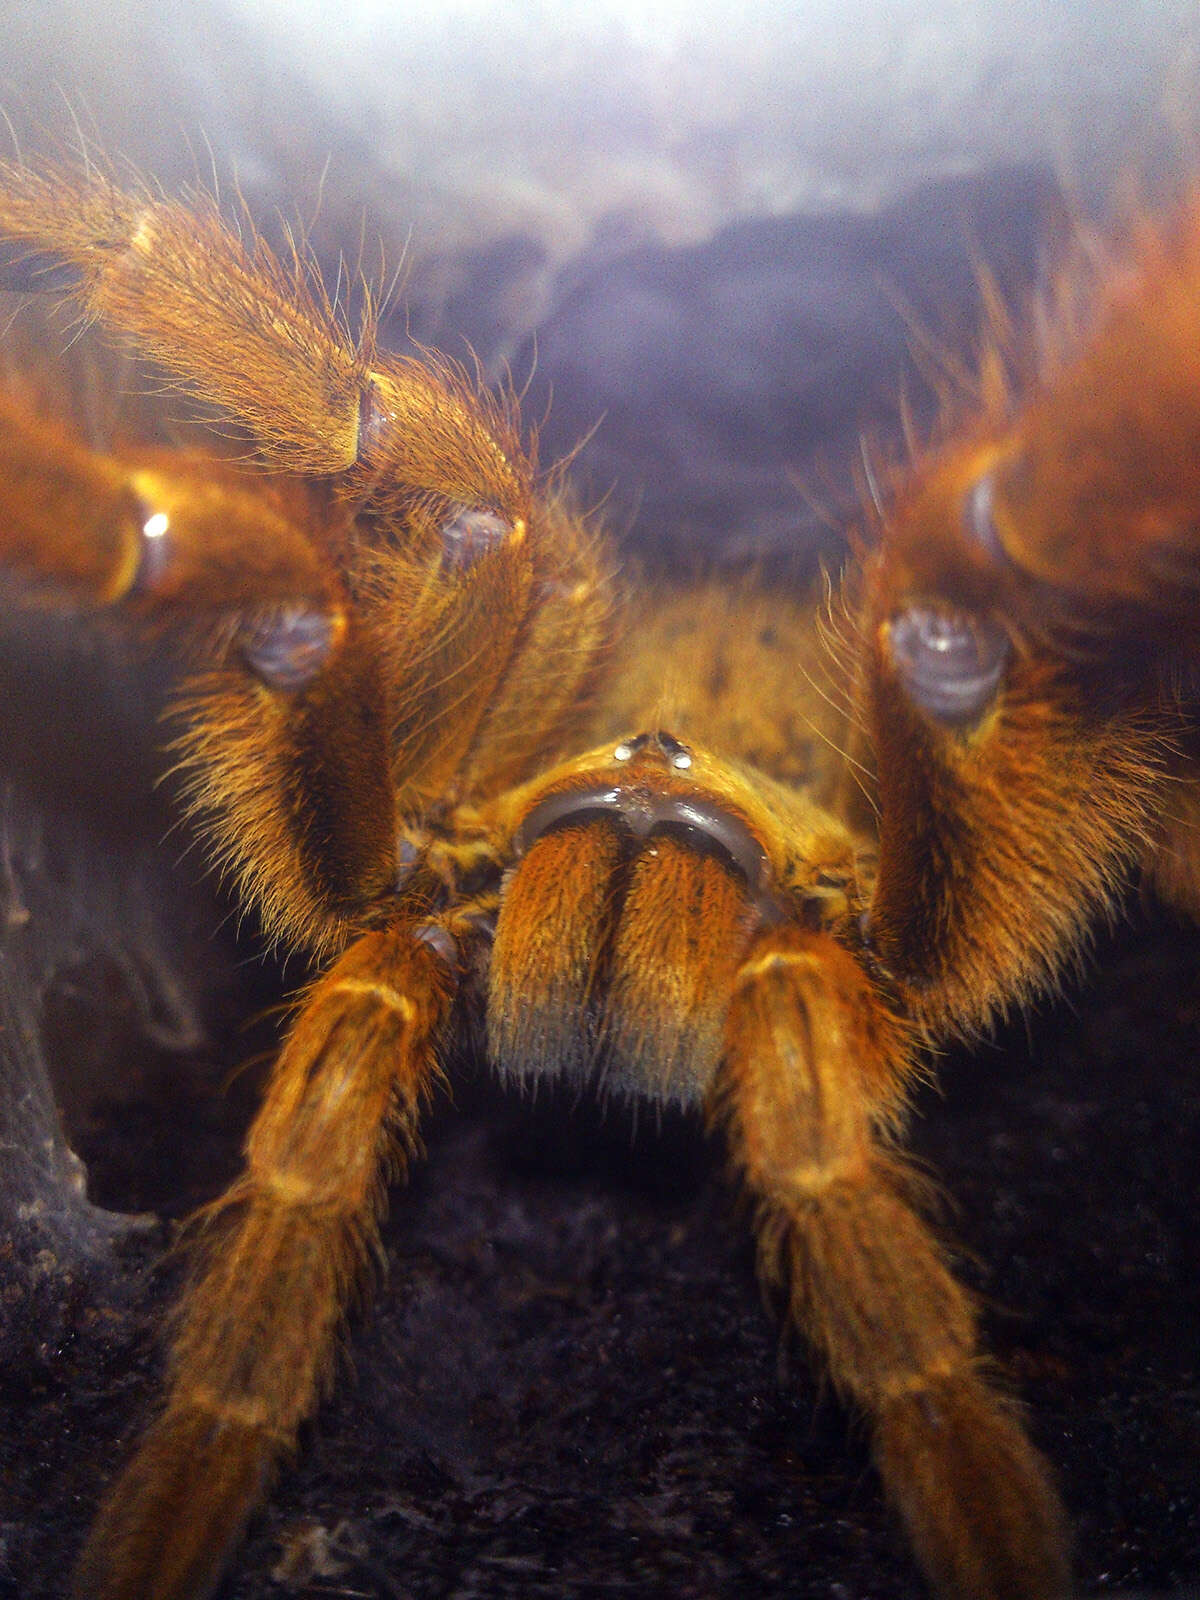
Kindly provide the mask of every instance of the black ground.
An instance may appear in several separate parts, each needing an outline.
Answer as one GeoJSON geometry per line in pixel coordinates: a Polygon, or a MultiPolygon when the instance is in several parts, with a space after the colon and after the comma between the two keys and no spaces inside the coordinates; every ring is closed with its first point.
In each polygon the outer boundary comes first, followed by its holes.
{"type": "MultiPolygon", "coordinates": [[[[224,1596],[520,1597],[780,1595],[848,1600],[916,1600],[922,1593],[877,1488],[861,1430],[809,1373],[802,1347],[784,1340],[757,1292],[747,1231],[723,1181],[721,1153],[690,1123],[632,1129],[627,1118],[519,1103],[471,1082],[432,1121],[429,1158],[395,1202],[387,1233],[388,1273],[371,1313],[354,1326],[348,1374],[259,1519],[224,1596]]],[[[1057,1467],[1076,1526],[1083,1593],[1184,1592],[1200,1581],[1200,1312],[1194,1218],[1199,1191],[1200,1087],[1194,1067],[1200,997],[1198,937],[1145,918],[1103,954],[1095,980],[1033,1024],[970,1056],[949,1058],[918,1108],[914,1144],[945,1181],[962,1274],[986,1298],[988,1340],[1029,1405],[1035,1437],[1057,1467]]],[[[129,1311],[103,1312],[86,1288],[61,1304],[51,1344],[29,1339],[4,1372],[2,1590],[31,1597],[62,1595],[65,1566],[124,1443],[153,1396],[159,1349],[151,1328],[175,1276],[168,1265],[147,1277],[129,1311]]],[[[121,1185],[131,1133],[161,1149],[163,1189],[185,1169],[170,1152],[179,1131],[231,1156],[220,1120],[146,1106],[92,1143],[93,1167],[121,1185]]],[[[162,1233],[130,1245],[131,1263],[159,1253],[162,1233]]]]}

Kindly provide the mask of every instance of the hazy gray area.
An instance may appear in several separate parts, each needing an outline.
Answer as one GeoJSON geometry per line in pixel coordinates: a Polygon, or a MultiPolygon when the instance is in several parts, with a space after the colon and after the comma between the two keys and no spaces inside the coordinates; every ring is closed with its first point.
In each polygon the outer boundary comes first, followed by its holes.
{"type": "Polygon", "coordinates": [[[596,0],[588,6],[455,0],[424,8],[356,0],[336,10],[304,0],[206,0],[172,5],[116,0],[100,15],[79,0],[9,7],[0,21],[0,98],[27,135],[31,121],[69,127],[65,105],[118,149],[157,173],[208,165],[207,141],[222,164],[234,160],[249,194],[276,189],[302,202],[332,150],[328,204],[352,200],[384,213],[388,232],[409,230],[417,257],[519,231],[539,240],[553,262],[587,249],[614,227],[679,245],[704,239],[735,217],[884,207],[915,183],[1004,163],[1046,161],[1069,183],[1106,185],[1115,168],[1193,152],[1200,59],[1200,8],[1194,0],[863,0],[851,9],[837,0],[660,1],[652,11],[629,0],[596,0]]]}
{"type": "Polygon", "coordinates": [[[1101,166],[1174,125],[1186,140],[1198,62],[1200,10],[1192,0],[860,0],[714,0],[698,4],[598,0],[586,7],[551,3],[500,6],[464,0],[425,9],[359,0],[331,32],[326,8],[287,0],[234,0],[249,29],[264,28],[306,85],[402,179],[419,181],[478,219],[492,216],[577,248],[606,216],[633,218],[668,243],[696,242],[733,217],[885,206],[916,181],[1047,156],[1067,174],[1090,180],[1101,166]]]}
{"type": "Polygon", "coordinates": [[[118,0],[99,18],[80,0],[50,0],[0,15],[0,98],[22,150],[88,139],[172,189],[187,181],[237,186],[270,235],[277,212],[304,231],[331,281],[341,255],[377,283],[401,268],[388,339],[416,338],[480,362],[488,378],[536,379],[526,414],[550,414],[545,453],[564,453],[595,429],[576,473],[589,500],[605,500],[613,526],[668,554],[690,540],[737,551],[808,544],[850,507],[858,436],[892,432],[912,328],[967,330],[976,262],[1001,263],[1013,284],[1032,281],[1053,228],[1051,191],[1087,207],[1194,164],[1200,25],[1198,0],[860,0],[693,2],[493,5],[461,0],[421,8],[358,0],[337,10],[305,0],[206,0],[173,6],[118,0]]]}

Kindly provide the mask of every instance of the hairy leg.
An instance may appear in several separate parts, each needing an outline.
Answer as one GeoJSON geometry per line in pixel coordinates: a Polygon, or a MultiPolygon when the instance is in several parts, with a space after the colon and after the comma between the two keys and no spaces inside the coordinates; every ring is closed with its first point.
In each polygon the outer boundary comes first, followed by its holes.
{"type": "Polygon", "coordinates": [[[737,1161],[757,1202],[761,1265],[767,1277],[787,1284],[792,1315],[825,1360],[836,1386],[864,1410],[873,1428],[875,1461],[927,1577],[946,1600],[1053,1600],[1070,1592],[1065,1520],[1045,1465],[1031,1447],[1013,1412],[983,1377],[973,1310],[910,1198],[915,1182],[879,1140],[899,1108],[906,1062],[905,1039],[850,955],[825,936],[783,928],[762,934],[743,965],[729,1018],[722,1106],[737,1161]]]}
{"type": "Polygon", "coordinates": [[[248,1138],[246,1174],[203,1218],[203,1260],[179,1313],[166,1403],[106,1499],[77,1569],[74,1593],[84,1600],[192,1600],[212,1592],[250,1514],[330,1381],[347,1302],[360,1286],[376,1244],[386,1178],[415,1146],[417,1113],[436,1073],[434,1050],[448,1012],[454,982],[440,953],[409,926],[363,935],[308,995],[278,1061],[267,1096],[248,1138]]]}

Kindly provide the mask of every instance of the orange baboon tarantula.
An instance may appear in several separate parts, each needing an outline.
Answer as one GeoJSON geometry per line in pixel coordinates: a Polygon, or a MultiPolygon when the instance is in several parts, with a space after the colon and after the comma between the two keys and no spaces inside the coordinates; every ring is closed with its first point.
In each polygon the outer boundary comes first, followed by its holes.
{"type": "Polygon", "coordinates": [[[192,659],[178,748],[213,856],[278,940],[326,965],[299,1003],[247,1142],[245,1173],[203,1219],[198,1263],[177,1320],[165,1401],[102,1507],[76,1573],[76,1593],[105,1600],[183,1600],[212,1592],[257,1501],[330,1381],[347,1303],[368,1271],[388,1181],[417,1145],[417,1121],[461,1012],[482,998],[489,1058],[510,1079],[584,1081],[717,1114],[754,1205],[761,1263],[837,1384],[869,1418],[878,1468],[933,1589],[957,1600],[1047,1600],[1070,1591],[1064,1520],[1046,1469],[983,1370],[972,1307],[922,1217],[896,1138],[924,1043],[972,1028],[1050,980],[1136,857],[1185,901],[1195,878],[1181,828],[1188,795],[1187,647],[1166,648],[1157,623],[1187,612],[1198,379],[1162,301],[1200,287],[1200,230],[1145,252],[1079,359],[1064,359],[1015,421],[990,357],[985,420],[914,473],[848,597],[857,711],[848,723],[806,685],[819,670],[810,611],[764,589],[622,591],[600,538],[532,468],[510,404],[481,396],[452,365],[377,352],[370,316],[353,339],[306,269],[230,232],[204,200],[191,211],[85,173],[0,170],[0,234],[73,274],[75,302],[249,432],[266,472],[186,451],[92,452],[54,423],[4,401],[2,558],[24,604],[123,609],[184,636],[192,659]],[[1093,401],[1109,364],[1145,368],[1146,434],[1109,470],[1141,418],[1093,401]],[[1127,670],[1104,641],[1149,619],[1153,645],[1127,670]],[[877,770],[880,832],[857,792],[857,764],[877,770]],[[1066,638],[1076,598],[1096,629],[1066,638]],[[1178,438],[1152,411],[1179,403],[1178,438]],[[1076,573],[1071,542],[1083,527],[1089,554],[1076,573]],[[1104,522],[1099,496],[1122,493],[1104,522]]]}

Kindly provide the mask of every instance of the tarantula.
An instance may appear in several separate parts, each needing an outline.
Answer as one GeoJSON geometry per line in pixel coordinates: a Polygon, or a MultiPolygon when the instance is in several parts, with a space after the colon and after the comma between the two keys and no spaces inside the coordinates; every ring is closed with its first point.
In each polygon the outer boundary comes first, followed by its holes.
{"type": "Polygon", "coordinates": [[[761,1264],[841,1391],[869,1418],[880,1475],[933,1589],[956,1600],[1045,1600],[1070,1591],[1064,1518],[1047,1470],[983,1367],[970,1298],[951,1276],[897,1142],[927,1043],[972,1030],[1050,981],[1138,857],[1182,900],[1190,880],[1180,798],[1189,769],[1185,642],[1122,666],[1107,639],[1187,611],[1189,371],[1163,302],[1198,286],[1200,230],[1144,252],[1132,287],[1123,279],[1083,355],[1063,362],[1016,420],[995,359],[983,362],[988,402],[979,425],[916,466],[847,591],[849,719],[803,687],[820,673],[811,608],[752,584],[731,596],[697,584],[640,596],[618,583],[603,542],[523,449],[513,403],[484,396],[449,362],[379,353],[370,309],[353,338],[305,266],[230,230],[202,198],[189,210],[87,172],[0,170],[0,235],[28,246],[27,276],[49,267],[91,319],[133,340],[189,393],[221,409],[254,440],[259,468],[187,450],[94,453],[52,420],[4,402],[2,559],[23,605],[123,610],[180,636],[191,659],[177,750],[211,855],[274,938],[325,967],[301,997],[247,1141],[245,1174],[200,1219],[196,1267],[176,1323],[165,1400],[102,1506],[76,1574],[76,1593],[108,1600],[183,1600],[212,1592],[271,1476],[330,1383],[347,1304],[368,1274],[388,1183],[417,1149],[418,1121],[457,1029],[482,1012],[490,1062],[518,1083],[560,1079],[711,1112],[754,1204],[761,1264]],[[1148,411],[1180,405],[1179,439],[1147,424],[1140,475],[1106,464],[1138,419],[1089,398],[1107,366],[1137,360],[1148,411]],[[1083,526],[1110,566],[1076,573],[1062,547],[1083,526]],[[1093,502],[1115,486],[1123,497],[1102,528],[1093,502]],[[1131,567],[1120,539],[1133,524],[1147,547],[1131,567]],[[1080,469],[1068,491],[1056,469],[1069,457],[1080,469]]]}

